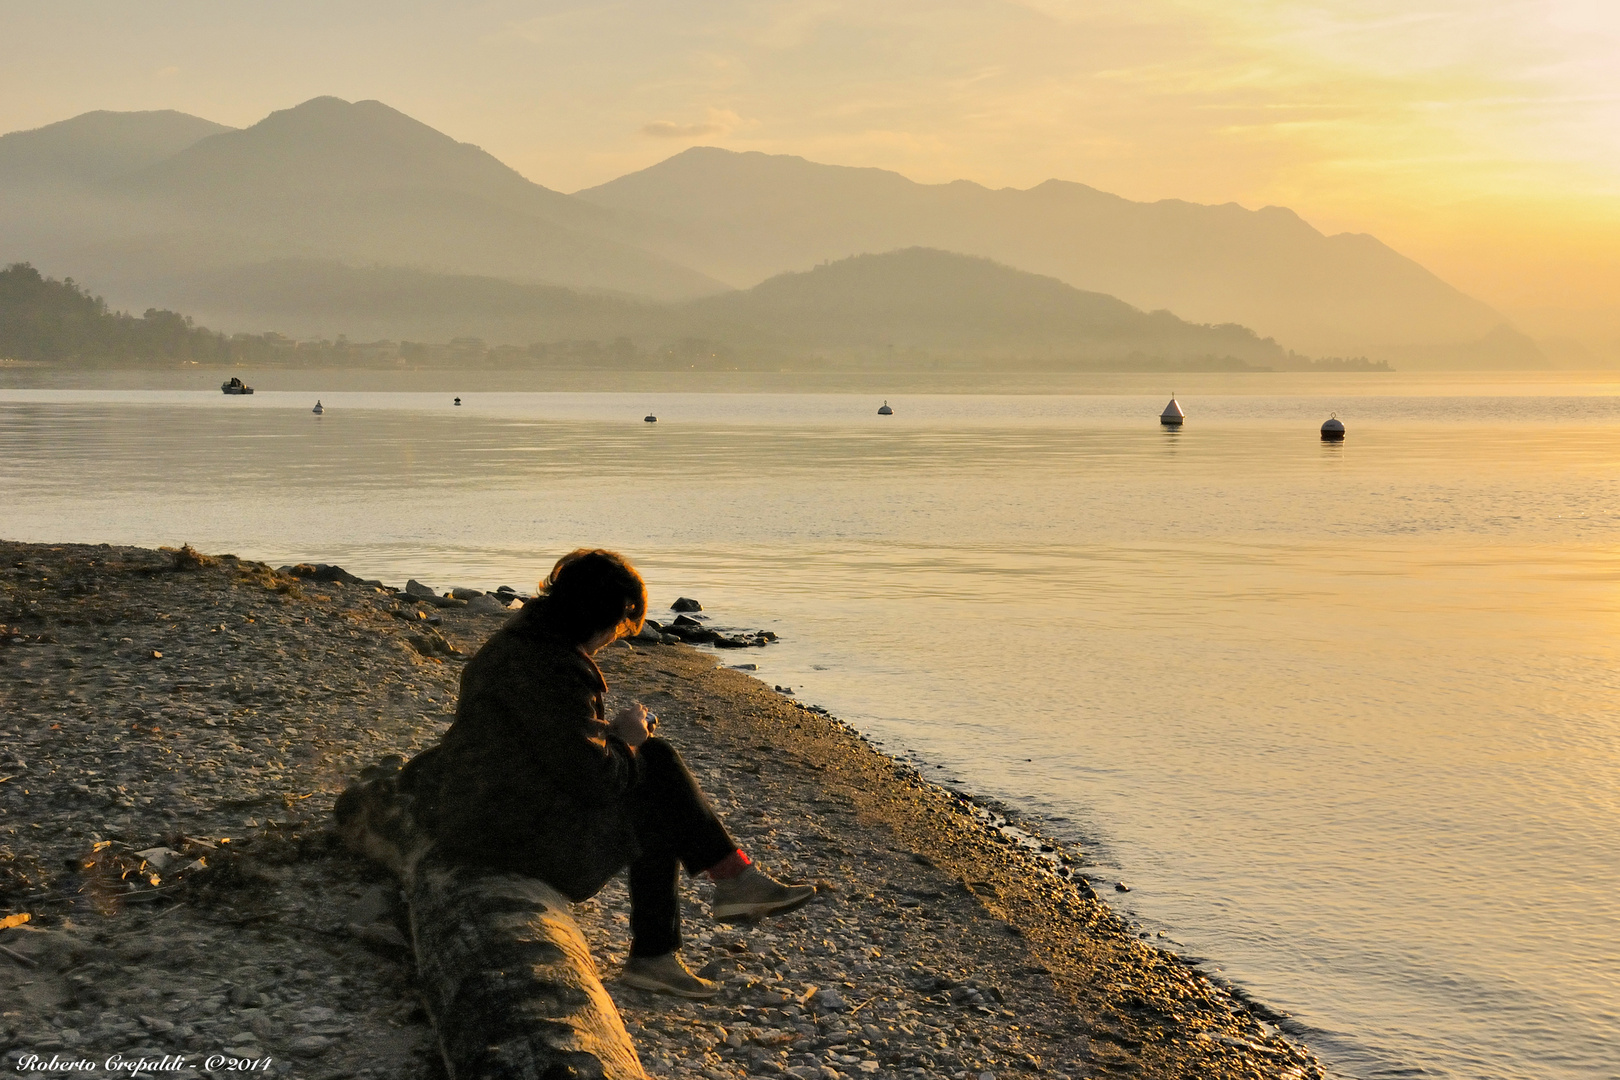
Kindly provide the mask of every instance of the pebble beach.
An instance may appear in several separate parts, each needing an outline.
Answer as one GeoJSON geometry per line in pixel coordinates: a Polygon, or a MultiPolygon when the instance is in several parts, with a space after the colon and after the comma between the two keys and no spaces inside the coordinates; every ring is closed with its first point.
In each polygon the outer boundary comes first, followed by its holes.
{"type": "MultiPolygon", "coordinates": [[[[336,795],[369,763],[431,746],[452,719],[461,664],[509,615],[502,598],[413,593],[189,550],[0,542],[0,970],[0,1070],[38,1075],[243,1074],[331,1079],[443,1077],[435,1036],[415,993],[412,954],[391,878],[338,844],[329,814],[336,795]]],[[[684,959],[725,988],[709,1002],[677,1001],[624,987],[614,979],[629,944],[623,879],[573,911],[649,1074],[676,1077],[1158,1077],[1322,1077],[1322,1066],[1263,1013],[1149,940],[1095,893],[1083,852],[1056,843],[1007,808],[932,784],[834,717],[750,676],[748,647],[704,649],[667,638],[621,642],[598,655],[615,705],[638,699],[654,710],[746,850],[777,877],[816,882],[818,898],[802,910],[754,927],[716,925],[707,916],[706,882],[687,882],[684,959]]]]}

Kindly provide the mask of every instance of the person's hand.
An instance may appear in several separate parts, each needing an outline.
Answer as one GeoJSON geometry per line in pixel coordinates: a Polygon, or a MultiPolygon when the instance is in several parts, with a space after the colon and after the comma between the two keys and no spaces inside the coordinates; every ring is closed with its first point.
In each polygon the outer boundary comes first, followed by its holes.
{"type": "MultiPolygon", "coordinates": [[[[616,713],[610,722],[610,730],[630,747],[635,748],[643,744],[650,735],[650,727],[648,723],[648,712],[645,706],[637,701],[616,713]]],[[[652,724],[656,724],[655,717],[652,724]]]]}

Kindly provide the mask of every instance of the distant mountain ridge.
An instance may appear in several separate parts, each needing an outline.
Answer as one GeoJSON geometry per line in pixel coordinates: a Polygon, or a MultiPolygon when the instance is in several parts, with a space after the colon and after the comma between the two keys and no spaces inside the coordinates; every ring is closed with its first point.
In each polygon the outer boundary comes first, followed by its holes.
{"type": "Polygon", "coordinates": [[[965,181],[928,186],[884,170],[823,165],[796,157],[698,147],[577,195],[623,214],[642,245],[743,288],[773,274],[851,255],[919,245],[977,255],[1122,299],[1145,310],[1166,309],[1194,322],[1239,322],[1301,351],[1398,355],[1405,359],[1483,339],[1505,322],[1499,314],[1368,235],[1324,236],[1286,208],[1245,209],[1234,204],[1207,206],[1175,200],[1139,204],[1080,184],[1051,180],[1028,190],[990,189],[965,181]]]}
{"type": "Polygon", "coordinates": [[[769,342],[834,351],[888,349],[993,360],[1060,360],[1082,366],[1137,357],[1180,362],[1237,360],[1260,366],[1284,363],[1290,358],[1278,344],[1238,325],[1202,326],[1186,322],[1167,312],[1145,313],[1111,296],[1078,290],[1058,280],[1004,266],[989,259],[924,248],[910,248],[886,253],[854,256],[805,271],[780,274],[744,291],[693,301],[685,307],[698,321],[752,327],[769,342]]]}
{"type": "Polygon", "coordinates": [[[0,183],[105,183],[167,160],[207,136],[234,130],[226,126],[171,110],[127,113],[96,111],[41,128],[0,135],[0,183]]]}
{"type": "MultiPolygon", "coordinates": [[[[382,104],[325,97],[277,112],[245,130],[216,129],[133,171],[102,177],[92,193],[26,190],[20,205],[0,196],[0,258],[67,267],[121,299],[145,295],[155,283],[193,273],[286,259],[336,260],[355,265],[391,265],[438,272],[482,274],[520,281],[612,290],[672,301],[725,290],[721,283],[607,235],[601,224],[613,213],[534,184],[480,149],[460,143],[382,104]]],[[[124,115],[123,124],[101,123],[93,128],[109,144],[132,141],[152,126],[124,115]]],[[[83,117],[52,126],[89,134],[83,117]]]]}
{"type": "MultiPolygon", "coordinates": [[[[734,306],[755,343],[824,340],[831,327],[861,325],[881,338],[923,337],[904,309],[909,282],[868,280],[818,327],[755,333],[777,289],[734,295],[732,290],[831,261],[921,248],[987,258],[1054,283],[1120,299],[1128,307],[1174,312],[1162,326],[1243,324],[1288,349],[1514,367],[1539,360],[1537,348],[1488,309],[1369,237],[1325,237],[1287,210],[1136,202],[1055,180],[1026,191],[993,191],[967,181],[927,186],[885,170],[818,165],[799,158],[701,148],[572,196],[532,183],[490,155],[375,101],[314,98],[239,131],[180,113],[96,113],[0,138],[0,262],[23,261],[88,282],[119,306],[187,307],[231,329],[328,327],[345,319],[388,336],[453,324],[492,339],[541,327],[596,327],[616,317],[632,335],[667,323],[646,305],[713,298],[679,317],[723,320],[734,306]],[[558,290],[641,299],[624,305],[558,299],[558,290]],[[880,294],[896,305],[890,312],[867,310],[880,294]]],[[[1073,344],[1078,323],[1056,332],[1074,298],[1034,315],[1018,305],[1029,297],[994,291],[965,295],[931,319],[980,351],[1041,347],[1042,333],[1073,344]],[[1018,311],[1046,328],[1037,334],[1018,311]]],[[[914,255],[842,267],[835,276],[918,273],[914,255]]],[[[964,263],[934,282],[941,289],[974,277],[964,263]]],[[[1085,340],[1099,348],[1106,328],[1094,322],[1085,340]]]]}
{"type": "MultiPolygon", "coordinates": [[[[401,358],[413,350],[400,339],[433,342],[480,340],[493,328],[497,345],[514,344],[536,361],[614,356],[617,363],[781,370],[888,370],[996,367],[1051,370],[1236,370],[1310,367],[1309,362],[1240,326],[1196,326],[1165,312],[1144,313],[1114,299],[978,258],[922,248],[856,257],[773,278],[748,290],[673,305],[478,277],[288,261],[211,274],[175,286],[192,301],[182,306],[206,325],[247,294],[275,327],[300,318],[316,338],[393,337],[401,358]]],[[[172,312],[147,313],[146,323],[115,313],[60,282],[42,282],[32,267],[14,266],[0,277],[29,287],[0,296],[0,354],[26,359],[110,360],[110,348],[122,341],[154,341],[146,324],[157,316],[187,331],[175,340],[190,351],[174,358],[286,356],[280,334],[225,339],[172,312]],[[93,308],[103,334],[54,334],[58,318],[36,301],[48,296],[69,297],[67,327],[93,308]]]]}
{"type": "Polygon", "coordinates": [[[238,267],[167,281],[163,288],[177,306],[207,325],[277,329],[302,338],[390,339],[433,342],[476,337],[492,343],[523,345],[569,339],[611,340],[627,335],[652,344],[689,333],[677,307],[635,297],[578,291],[559,286],[515,282],[495,277],[439,273],[389,266],[351,267],[336,261],[290,259],[238,267]]]}

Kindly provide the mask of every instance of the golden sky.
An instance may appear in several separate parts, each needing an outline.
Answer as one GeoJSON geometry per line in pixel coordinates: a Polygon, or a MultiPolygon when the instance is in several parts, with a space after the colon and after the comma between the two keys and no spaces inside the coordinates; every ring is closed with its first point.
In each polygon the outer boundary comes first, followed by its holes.
{"type": "Polygon", "coordinates": [[[1620,340],[1620,0],[784,0],[780,2],[313,2],[42,5],[0,0],[0,132],[40,125],[91,109],[174,108],[239,126],[318,94],[380,99],[462,140],[477,143],[545,186],[575,191],[699,144],[798,154],[821,162],[890,168],[921,181],[971,180],[1024,187],[1058,176],[1135,198],[1288,205],[1325,232],[1371,232],[1538,333],[1620,340]]]}

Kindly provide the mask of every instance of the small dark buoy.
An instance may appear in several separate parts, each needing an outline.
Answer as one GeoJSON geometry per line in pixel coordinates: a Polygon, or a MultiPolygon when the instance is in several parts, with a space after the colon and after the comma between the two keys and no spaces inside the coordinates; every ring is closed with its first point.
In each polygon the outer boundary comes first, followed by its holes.
{"type": "Polygon", "coordinates": [[[453,404],[458,407],[462,405],[462,401],[460,397],[455,397],[453,404]]]}
{"type": "Polygon", "coordinates": [[[320,415],[324,413],[324,408],[319,398],[312,410],[313,414],[320,415]]]}
{"type": "Polygon", "coordinates": [[[1116,882],[1114,886],[1115,891],[1122,893],[1131,891],[1129,886],[1122,882],[1116,882]]]}
{"type": "Polygon", "coordinates": [[[1331,414],[1329,420],[1323,423],[1321,430],[1321,440],[1326,441],[1342,441],[1345,437],[1345,428],[1342,422],[1336,420],[1336,414],[1331,414]]]}
{"type": "Polygon", "coordinates": [[[1174,394],[1161,414],[1160,419],[1162,425],[1170,427],[1178,427],[1183,424],[1185,415],[1174,394]]]}
{"type": "Polygon", "coordinates": [[[656,423],[657,419],[656,415],[650,414],[644,417],[644,423],[656,423]]]}
{"type": "Polygon", "coordinates": [[[888,416],[894,414],[892,409],[885,400],[878,411],[878,415],[888,416]]]}

